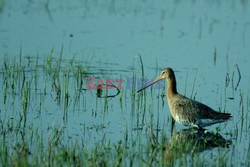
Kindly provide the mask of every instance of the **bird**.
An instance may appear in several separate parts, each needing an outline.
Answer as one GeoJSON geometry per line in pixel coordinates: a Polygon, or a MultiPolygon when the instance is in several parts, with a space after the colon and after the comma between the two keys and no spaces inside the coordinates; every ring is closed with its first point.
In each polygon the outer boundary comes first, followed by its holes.
{"type": "Polygon", "coordinates": [[[230,113],[222,113],[215,110],[204,104],[192,99],[188,98],[187,97],[182,95],[177,92],[177,86],[176,81],[175,74],[172,68],[165,68],[161,73],[153,82],[142,88],[137,91],[137,93],[138,93],[145,89],[161,80],[165,79],[167,80],[166,87],[167,87],[166,91],[168,104],[170,111],[171,114],[173,118],[177,123],[201,129],[203,129],[203,127],[209,126],[214,124],[224,122],[228,120],[232,117],[230,113]]]}

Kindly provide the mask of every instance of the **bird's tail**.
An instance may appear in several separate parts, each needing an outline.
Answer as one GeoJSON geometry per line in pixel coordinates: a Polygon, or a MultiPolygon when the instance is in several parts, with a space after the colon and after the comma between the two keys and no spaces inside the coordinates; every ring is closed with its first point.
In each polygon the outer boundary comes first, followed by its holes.
{"type": "Polygon", "coordinates": [[[215,119],[218,119],[221,120],[219,119],[223,120],[227,120],[231,118],[233,116],[229,113],[218,113],[215,115],[215,119]]]}

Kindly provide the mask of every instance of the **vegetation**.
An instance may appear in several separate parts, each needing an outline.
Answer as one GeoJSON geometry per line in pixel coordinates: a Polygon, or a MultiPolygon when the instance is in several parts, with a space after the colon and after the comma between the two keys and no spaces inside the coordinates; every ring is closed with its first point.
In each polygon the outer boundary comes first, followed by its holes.
{"type": "MultiPolygon", "coordinates": [[[[125,87],[121,90],[113,89],[102,89],[90,90],[86,89],[86,77],[109,78],[118,76],[111,71],[107,74],[100,73],[98,68],[92,66],[93,60],[81,61],[73,59],[69,60],[63,60],[63,47],[58,57],[52,49],[44,60],[38,57],[24,57],[21,53],[18,60],[5,57],[1,65],[1,83],[0,134],[0,166],[58,166],[178,166],[182,165],[195,166],[207,165],[218,166],[236,165],[238,161],[234,159],[236,148],[231,145],[236,140],[241,140],[249,126],[249,98],[241,91],[240,96],[239,114],[242,121],[235,131],[226,129],[221,136],[222,129],[218,129],[214,132],[198,132],[192,129],[188,130],[181,130],[175,129],[172,134],[170,128],[172,121],[166,113],[160,110],[167,110],[163,97],[161,89],[151,89],[150,97],[146,92],[139,95],[136,94],[137,77],[145,78],[145,68],[141,57],[139,56],[140,69],[132,68],[126,75],[131,76],[132,88],[125,87]]],[[[249,155],[250,145],[241,153],[245,156],[242,165],[247,166],[250,162],[249,155]]],[[[193,85],[191,94],[193,94],[195,88],[193,85]]],[[[122,70],[118,77],[123,77],[122,70]]],[[[185,88],[189,84],[186,79],[185,88]]],[[[193,80],[196,81],[197,72],[193,80]]],[[[236,70],[240,73],[238,66],[236,70]]]]}

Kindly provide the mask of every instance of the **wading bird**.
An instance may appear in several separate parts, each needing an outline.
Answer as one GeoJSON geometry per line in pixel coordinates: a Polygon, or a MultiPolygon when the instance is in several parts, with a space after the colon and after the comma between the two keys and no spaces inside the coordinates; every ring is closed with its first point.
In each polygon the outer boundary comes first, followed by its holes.
{"type": "Polygon", "coordinates": [[[216,123],[220,123],[226,121],[231,118],[231,114],[229,113],[221,113],[214,110],[206,105],[203,104],[194,100],[188,98],[182,95],[177,92],[176,81],[175,75],[173,70],[171,68],[167,68],[162,71],[161,75],[157,77],[154,81],[145,87],[137,91],[137,93],[145,89],[159,81],[163,79],[167,79],[167,99],[171,114],[175,121],[181,124],[198,128],[200,128],[211,125],[216,123]]]}

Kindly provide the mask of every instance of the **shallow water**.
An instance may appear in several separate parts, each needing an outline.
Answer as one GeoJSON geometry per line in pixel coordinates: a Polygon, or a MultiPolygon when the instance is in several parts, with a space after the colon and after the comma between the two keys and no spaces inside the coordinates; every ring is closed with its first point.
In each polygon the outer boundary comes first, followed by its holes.
{"type": "MultiPolygon", "coordinates": [[[[160,139],[163,134],[170,140],[171,119],[166,99],[161,96],[164,86],[164,80],[160,83],[159,88],[146,89],[146,96],[135,94],[136,89],[141,88],[141,78],[143,77],[150,81],[160,74],[161,68],[170,67],[175,70],[179,93],[195,99],[208,105],[217,110],[228,112],[232,114],[234,118],[226,123],[218,124],[208,127],[208,131],[217,132],[232,143],[227,149],[210,149],[200,152],[198,156],[203,158],[209,155],[204,164],[215,161],[217,165],[221,162],[215,158],[222,154],[227,165],[238,165],[247,166],[249,162],[249,102],[249,87],[250,75],[248,70],[249,62],[250,23],[249,2],[232,0],[227,2],[217,1],[146,1],[142,0],[132,1],[93,1],[81,0],[56,2],[52,1],[26,1],[18,2],[11,0],[0,4],[0,39],[1,74],[0,109],[2,133],[7,130],[11,134],[19,128],[25,125],[28,134],[35,133],[42,135],[45,143],[53,138],[55,131],[60,131],[63,145],[69,145],[76,142],[83,144],[86,148],[91,149],[98,145],[104,145],[125,140],[127,134],[130,145],[146,145],[148,141],[147,127],[153,126],[153,133],[160,139]],[[87,89],[87,82],[86,77],[94,77],[98,79],[120,79],[124,80],[122,92],[113,98],[98,98],[96,89],[87,89]],[[28,107],[25,111],[25,87],[28,91],[28,107]],[[27,123],[21,118],[27,110],[27,123]],[[61,92],[57,91],[59,85],[61,92]]],[[[19,142],[20,136],[8,135],[7,140],[8,145],[14,138],[19,142]]],[[[173,131],[177,132],[187,127],[176,124],[173,131]]],[[[108,90],[109,95],[116,95],[117,89],[108,90]]],[[[31,153],[36,152],[36,144],[33,144],[31,153]]],[[[102,95],[106,97],[104,89],[102,95]]]]}

